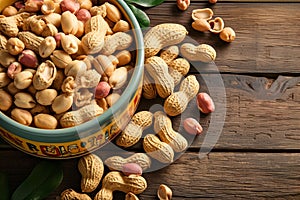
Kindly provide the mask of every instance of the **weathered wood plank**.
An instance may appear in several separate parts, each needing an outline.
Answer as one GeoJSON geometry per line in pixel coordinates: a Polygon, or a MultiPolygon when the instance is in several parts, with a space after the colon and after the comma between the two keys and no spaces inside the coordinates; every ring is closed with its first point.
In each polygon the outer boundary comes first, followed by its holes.
{"type": "MultiPolygon", "coordinates": [[[[198,154],[193,152],[187,152],[172,164],[157,171],[146,173],[144,175],[148,183],[148,187],[146,191],[140,195],[140,199],[155,199],[156,191],[159,185],[163,183],[169,185],[172,189],[174,193],[173,200],[210,198],[225,199],[274,199],[300,199],[300,187],[299,183],[300,177],[300,153],[239,153],[219,153],[215,152],[202,159],[198,159],[198,154]]],[[[18,151],[0,151],[0,170],[9,174],[10,185],[12,190],[28,175],[39,159],[25,155],[18,151]]],[[[46,199],[55,199],[64,189],[71,188],[80,191],[80,175],[77,169],[77,159],[63,161],[64,171],[64,178],[60,187],[46,199]]],[[[118,192],[115,196],[119,199],[124,199],[124,194],[118,192]]]]}
{"type": "MultiPolygon", "coordinates": [[[[210,115],[207,116],[200,113],[197,108],[195,98],[191,101],[187,109],[182,115],[172,118],[174,129],[182,133],[191,141],[194,139],[184,132],[182,123],[185,118],[192,117],[198,119],[204,128],[203,134],[196,137],[193,143],[190,147],[195,148],[204,147],[203,142],[206,136],[209,141],[213,141],[220,135],[214,148],[219,149],[288,149],[299,150],[300,132],[299,134],[300,126],[299,122],[300,120],[300,77],[288,77],[280,76],[275,79],[268,79],[264,77],[255,77],[239,75],[222,75],[224,82],[226,93],[226,98],[222,92],[222,86],[213,85],[217,82],[211,74],[203,74],[197,76],[201,86],[200,92],[209,92],[216,104],[216,111],[210,115]]],[[[162,109],[163,100],[158,99],[145,103],[141,103],[140,110],[155,110],[162,109]]],[[[154,131],[150,129],[145,131],[146,133],[154,131]]]]}
{"type": "Polygon", "coordinates": [[[216,64],[221,72],[248,73],[299,73],[300,43],[300,38],[298,35],[300,28],[300,21],[295,19],[300,18],[300,12],[298,12],[299,4],[295,3],[221,3],[213,6],[199,2],[193,2],[187,11],[183,12],[178,9],[175,3],[165,3],[153,8],[147,9],[146,11],[150,17],[152,26],[162,23],[169,22],[174,22],[182,24],[186,26],[189,32],[190,37],[199,43],[206,43],[215,47],[217,52],[217,57],[216,64]],[[193,9],[207,7],[209,6],[212,8],[216,17],[218,16],[223,18],[226,26],[230,26],[235,29],[237,36],[236,40],[229,44],[221,41],[216,34],[208,33],[203,33],[193,30],[191,26],[191,13],[193,9]]]}
{"type": "MultiPolygon", "coordinates": [[[[300,131],[300,77],[292,77],[280,76],[274,79],[270,78],[238,75],[221,75],[224,82],[225,88],[218,84],[217,79],[213,79],[218,75],[208,74],[198,74],[197,77],[201,85],[200,92],[209,92],[214,100],[217,108],[215,112],[211,115],[206,116],[200,113],[197,108],[195,99],[190,103],[186,111],[180,116],[172,118],[174,129],[182,133],[188,138],[190,142],[194,141],[191,147],[198,149],[203,146],[203,142],[206,136],[214,136],[210,134],[220,134],[220,138],[216,139],[218,143],[213,147],[216,149],[279,149],[288,149],[299,150],[300,131]],[[182,122],[187,117],[192,117],[199,119],[204,129],[203,134],[194,138],[185,133],[183,129],[182,122]],[[221,93],[225,89],[226,94],[221,93]]],[[[153,112],[156,110],[162,110],[163,100],[159,98],[152,100],[148,100],[142,99],[138,110],[149,110],[153,112]]],[[[143,133],[153,133],[152,127],[143,133]]],[[[2,143],[1,148],[9,148],[9,146],[2,143]]],[[[134,146],[141,150],[141,144],[134,146]]]]}

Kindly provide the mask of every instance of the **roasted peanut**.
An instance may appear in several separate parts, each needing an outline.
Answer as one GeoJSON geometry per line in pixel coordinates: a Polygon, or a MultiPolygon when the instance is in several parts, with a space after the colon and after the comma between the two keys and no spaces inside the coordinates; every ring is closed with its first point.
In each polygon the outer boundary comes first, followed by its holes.
{"type": "Polygon", "coordinates": [[[179,48],[177,46],[173,45],[174,46],[171,46],[166,49],[162,50],[161,54],[160,55],[161,58],[168,64],[172,61],[176,59],[178,57],[179,53],[179,48]]]}
{"type": "Polygon", "coordinates": [[[68,35],[62,34],[61,37],[61,45],[64,51],[69,54],[73,54],[77,53],[79,48],[78,45],[77,38],[73,35],[72,34],[68,35]]]}
{"type": "Polygon", "coordinates": [[[201,19],[196,19],[192,24],[193,29],[197,30],[198,31],[204,32],[210,30],[211,28],[211,26],[209,22],[205,19],[199,18],[201,19]]]}
{"type": "Polygon", "coordinates": [[[214,103],[212,99],[207,93],[202,92],[197,95],[197,105],[199,109],[202,113],[208,114],[214,111],[215,110],[215,106],[214,103]]]}
{"type": "Polygon", "coordinates": [[[176,116],[182,113],[186,108],[189,102],[193,98],[196,96],[200,87],[198,82],[195,76],[193,75],[189,75],[181,82],[180,86],[179,91],[174,93],[167,98],[164,103],[164,110],[168,115],[172,116],[176,116]]]}
{"type": "Polygon", "coordinates": [[[130,26],[128,22],[124,20],[121,20],[117,22],[114,26],[112,30],[114,31],[112,32],[125,32],[130,30],[130,26]]]}
{"type": "Polygon", "coordinates": [[[154,99],[157,95],[155,84],[153,79],[151,79],[149,75],[145,72],[144,73],[143,83],[142,90],[143,88],[143,92],[142,94],[145,99],[154,99]]]}
{"type": "Polygon", "coordinates": [[[7,41],[6,48],[8,52],[12,55],[16,55],[20,54],[24,49],[25,47],[24,43],[19,39],[14,37],[13,38],[9,38],[7,41]]]}
{"type": "Polygon", "coordinates": [[[38,91],[37,91],[35,95],[36,101],[40,104],[45,106],[49,105],[53,105],[52,104],[57,95],[57,91],[54,89],[46,89],[38,91]]]}
{"type": "Polygon", "coordinates": [[[222,18],[220,17],[215,17],[217,18],[208,21],[208,23],[209,23],[211,27],[209,31],[213,33],[220,33],[224,28],[224,22],[222,18]]]}
{"type": "Polygon", "coordinates": [[[73,200],[77,199],[80,200],[78,199],[83,200],[93,200],[86,194],[82,194],[78,193],[72,189],[67,189],[63,191],[60,195],[60,200],[73,200]]]}
{"type": "Polygon", "coordinates": [[[187,140],[179,133],[173,130],[172,125],[171,119],[165,115],[162,111],[158,111],[154,113],[154,131],[157,133],[161,140],[162,141],[170,145],[175,152],[182,152],[187,148],[188,144],[187,140]]]}
{"type": "Polygon", "coordinates": [[[114,5],[110,3],[106,2],[104,5],[106,6],[106,13],[107,13],[106,17],[110,20],[114,22],[116,22],[120,21],[121,17],[121,13],[119,9],[114,5]]]}
{"type": "Polygon", "coordinates": [[[56,66],[59,68],[64,68],[62,69],[66,68],[66,67],[72,60],[71,56],[62,50],[54,50],[53,54],[50,57],[52,61],[55,65],[56,66]]]}
{"type": "Polygon", "coordinates": [[[212,18],[214,13],[213,12],[210,8],[205,8],[203,9],[194,9],[192,12],[192,18],[195,22],[198,19],[203,19],[207,21],[211,19],[212,18]]]}
{"type": "Polygon", "coordinates": [[[113,93],[109,94],[106,98],[106,100],[108,104],[110,107],[114,105],[118,100],[120,98],[120,94],[116,93],[113,93]]]}
{"type": "Polygon", "coordinates": [[[32,122],[33,121],[32,116],[30,112],[24,109],[14,108],[11,112],[11,118],[20,123],[24,125],[29,126],[32,122]]]}
{"type": "Polygon", "coordinates": [[[78,162],[78,168],[81,175],[82,176],[81,181],[81,188],[82,192],[91,192],[95,190],[99,184],[102,178],[104,171],[104,166],[102,161],[100,157],[99,157],[95,154],[88,154],[88,155],[81,157],[79,161],[78,162]]]}
{"type": "Polygon", "coordinates": [[[122,32],[118,32],[111,35],[109,35],[105,36],[104,41],[104,45],[101,51],[101,53],[105,55],[109,55],[113,54],[116,50],[123,50],[129,47],[131,44],[133,40],[132,36],[126,33],[122,32]]]}
{"type": "Polygon", "coordinates": [[[6,75],[8,74],[4,72],[0,72],[0,88],[3,88],[9,84],[11,80],[10,79],[8,75],[6,75]]]}
{"type": "Polygon", "coordinates": [[[135,163],[139,165],[142,169],[144,171],[151,167],[151,159],[144,153],[135,153],[130,156],[126,158],[125,158],[118,156],[113,156],[106,159],[104,163],[112,170],[122,171],[122,168],[124,164],[129,163],[135,163]]]}
{"type": "Polygon", "coordinates": [[[86,54],[93,54],[97,53],[101,51],[104,45],[104,37],[103,33],[97,31],[93,31],[88,33],[83,36],[81,44],[83,49],[86,54]]]}
{"type": "Polygon", "coordinates": [[[8,53],[5,49],[1,49],[3,50],[0,50],[0,65],[2,65],[2,66],[7,68],[9,65],[16,61],[16,58],[8,53]]]}
{"type": "Polygon", "coordinates": [[[163,163],[172,163],[174,159],[174,152],[170,145],[164,142],[160,141],[158,137],[153,134],[147,134],[144,138],[143,143],[143,147],[146,153],[153,158],[163,163]]]}
{"type": "Polygon", "coordinates": [[[116,65],[114,65],[111,59],[107,56],[103,55],[100,55],[96,57],[96,61],[97,61],[99,65],[96,65],[94,66],[95,68],[98,72],[98,73],[102,75],[102,76],[105,75],[109,77],[110,77],[115,70],[116,69],[116,65]]]}
{"type": "Polygon", "coordinates": [[[32,83],[33,75],[30,71],[21,71],[21,72],[16,74],[14,80],[14,84],[17,89],[25,89],[29,87],[32,83]]]}
{"type": "Polygon", "coordinates": [[[203,129],[202,127],[196,119],[192,118],[186,118],[183,123],[183,126],[186,132],[193,135],[198,135],[202,133],[203,129]]]}
{"type": "Polygon", "coordinates": [[[17,107],[27,109],[32,108],[36,105],[36,101],[34,99],[29,93],[23,92],[19,92],[14,95],[14,103],[17,107]]]}
{"type": "Polygon", "coordinates": [[[177,85],[184,76],[186,76],[189,71],[190,67],[190,64],[186,59],[182,58],[177,58],[177,59],[170,61],[168,65],[169,67],[169,73],[172,77],[174,80],[174,84],[177,85]]]}
{"type": "Polygon", "coordinates": [[[31,50],[37,53],[39,52],[39,47],[41,43],[44,39],[43,37],[40,37],[36,35],[35,34],[28,31],[23,31],[18,33],[18,38],[24,43],[26,48],[31,50]]]}
{"type": "Polygon", "coordinates": [[[54,63],[49,60],[44,61],[46,62],[41,63],[38,67],[36,72],[33,77],[33,81],[32,81],[34,88],[38,90],[42,90],[47,88],[52,85],[53,82],[56,76],[57,71],[55,66],[54,63]]]}
{"type": "Polygon", "coordinates": [[[2,10],[2,15],[6,16],[7,17],[15,15],[19,12],[18,11],[14,6],[8,6],[2,10]]]}
{"type": "Polygon", "coordinates": [[[73,76],[69,76],[67,77],[66,77],[63,81],[61,85],[61,88],[62,92],[67,93],[65,94],[72,95],[75,91],[77,86],[75,80],[73,76]]]}
{"type": "Polygon", "coordinates": [[[141,137],[144,130],[149,127],[152,123],[152,118],[153,116],[151,112],[147,111],[140,111],[134,115],[129,123],[126,127],[120,134],[117,138],[116,140],[116,144],[120,146],[127,147],[133,146],[135,144],[139,141],[141,137]]]}
{"type": "Polygon", "coordinates": [[[53,52],[56,48],[56,42],[54,37],[53,36],[49,36],[45,38],[41,43],[39,47],[39,55],[43,58],[49,57],[53,52]]]}
{"type": "Polygon", "coordinates": [[[127,50],[123,50],[116,54],[116,58],[118,59],[118,64],[116,65],[120,66],[123,66],[129,64],[132,58],[131,53],[127,50]]]}
{"type": "Polygon", "coordinates": [[[113,72],[109,78],[109,83],[112,89],[119,89],[121,88],[126,84],[128,75],[127,68],[125,67],[122,67],[118,68],[113,72]]]}
{"type": "Polygon", "coordinates": [[[160,200],[171,200],[172,198],[172,191],[167,185],[163,184],[161,184],[158,189],[157,191],[157,195],[159,199],[160,200]]]}
{"type": "Polygon", "coordinates": [[[114,191],[121,191],[125,193],[127,193],[131,192],[135,194],[139,194],[143,192],[147,187],[147,183],[145,179],[141,176],[132,174],[133,175],[127,176],[121,174],[123,173],[115,171],[111,171],[113,172],[110,172],[104,177],[101,190],[97,193],[94,199],[95,200],[109,199],[112,200],[114,191]]]}
{"type": "Polygon", "coordinates": [[[75,111],[70,111],[64,114],[60,119],[60,123],[62,127],[66,128],[68,127],[72,127],[81,124],[90,120],[102,114],[103,113],[103,109],[102,108],[98,106],[96,102],[94,102],[89,105],[87,105],[75,111]]]}
{"type": "Polygon", "coordinates": [[[181,45],[180,50],[183,57],[190,61],[199,61],[207,63],[210,62],[214,61],[216,58],[216,53],[215,49],[211,46],[207,44],[201,44],[197,46],[194,45],[190,43],[185,43],[181,45]]]}
{"type": "Polygon", "coordinates": [[[134,193],[130,192],[125,195],[125,200],[139,200],[139,199],[134,193]]]}
{"type": "Polygon", "coordinates": [[[11,107],[13,102],[12,101],[12,97],[9,93],[4,90],[0,89],[0,111],[7,111],[11,107]]]}
{"type": "Polygon", "coordinates": [[[181,10],[183,11],[188,9],[186,8],[188,8],[190,4],[190,0],[177,0],[177,7],[181,10]]]}
{"type": "Polygon", "coordinates": [[[145,56],[146,58],[151,57],[155,55],[162,49],[167,46],[169,46],[177,44],[183,41],[188,32],[187,31],[185,27],[179,24],[169,23],[163,23],[165,24],[160,24],[152,28],[146,33],[144,37],[145,51],[145,56]]]}
{"type": "Polygon", "coordinates": [[[43,5],[42,4],[40,11],[41,9],[41,12],[45,15],[47,15],[55,12],[56,8],[55,2],[51,0],[44,0],[43,5]]]}
{"type": "Polygon", "coordinates": [[[55,129],[57,127],[58,123],[57,119],[53,116],[49,114],[45,114],[42,113],[35,115],[33,119],[34,119],[34,123],[37,128],[48,129],[55,129]]]}
{"type": "Polygon", "coordinates": [[[234,30],[230,27],[225,27],[221,32],[219,36],[223,41],[227,42],[231,42],[235,40],[236,36],[236,34],[234,30]]]}
{"type": "Polygon", "coordinates": [[[174,89],[174,81],[173,79],[170,75],[168,71],[168,66],[162,58],[156,56],[152,56],[154,57],[147,58],[145,62],[145,68],[149,74],[154,80],[156,85],[157,92],[160,97],[165,98],[172,94],[174,89]]]}
{"type": "Polygon", "coordinates": [[[3,50],[5,50],[6,49],[7,39],[4,35],[0,34],[0,51],[3,50]]]}
{"type": "Polygon", "coordinates": [[[75,15],[69,11],[66,11],[62,13],[61,18],[61,25],[62,29],[65,34],[71,34],[75,35],[76,34],[78,30],[78,26],[77,19],[75,15]]]}
{"type": "Polygon", "coordinates": [[[91,14],[89,10],[85,9],[82,9],[82,7],[76,14],[77,19],[81,21],[85,22],[91,18],[91,14]]]}
{"type": "Polygon", "coordinates": [[[54,99],[54,100],[51,106],[52,110],[57,114],[60,114],[65,112],[69,110],[71,107],[73,103],[73,96],[64,93],[59,95],[54,99]]]}
{"type": "Polygon", "coordinates": [[[78,1],[72,0],[62,0],[60,4],[61,8],[63,12],[68,11],[71,13],[77,13],[80,8],[80,5],[78,1]]]}

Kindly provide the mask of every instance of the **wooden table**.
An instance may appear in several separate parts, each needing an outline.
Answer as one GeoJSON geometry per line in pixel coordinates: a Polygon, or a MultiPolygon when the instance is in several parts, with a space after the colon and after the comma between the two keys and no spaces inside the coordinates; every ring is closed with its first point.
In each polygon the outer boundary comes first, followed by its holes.
{"type": "MultiPolygon", "coordinates": [[[[212,198],[221,199],[300,199],[300,75],[300,39],[299,34],[300,28],[300,1],[266,0],[262,1],[248,0],[219,1],[216,5],[210,5],[205,1],[194,0],[188,10],[184,12],[178,10],[174,0],[168,0],[161,5],[146,10],[151,20],[151,26],[165,22],[177,22],[186,26],[190,37],[200,43],[206,43],[215,47],[217,54],[216,64],[218,71],[208,66],[191,69],[191,74],[196,74],[201,84],[201,91],[207,91],[208,87],[203,80],[207,77],[220,73],[222,77],[226,93],[225,101],[215,98],[216,106],[226,107],[224,125],[219,138],[212,151],[207,155],[200,159],[199,152],[209,128],[221,125],[213,123],[212,116],[201,116],[200,121],[204,128],[204,133],[194,139],[188,150],[177,159],[174,163],[159,170],[143,174],[148,182],[148,188],[139,198],[144,199],[155,199],[157,187],[162,183],[169,185],[174,193],[173,199],[208,199],[212,198]],[[191,27],[191,13],[193,9],[211,7],[216,15],[223,18],[226,26],[232,26],[238,35],[233,43],[228,44],[220,40],[216,34],[195,32],[191,27]]],[[[15,189],[41,159],[29,156],[3,143],[0,148],[0,170],[9,173],[11,190],[15,189]]],[[[65,173],[63,183],[48,199],[55,199],[65,188],[72,188],[80,192],[80,175],[77,169],[77,159],[63,161],[65,173]]],[[[161,103],[160,98],[153,101],[146,101],[142,99],[139,109],[148,109],[152,104],[161,103]]],[[[179,119],[173,118],[174,129],[182,130],[179,119]]],[[[195,101],[191,101],[188,110],[195,109],[195,101]]],[[[222,89],[217,86],[211,92],[215,94],[222,89]]],[[[105,148],[95,152],[100,155],[105,152],[105,148]]],[[[124,198],[123,194],[117,192],[118,199],[124,198]]],[[[141,146],[137,145],[130,150],[139,150],[141,146]]]]}

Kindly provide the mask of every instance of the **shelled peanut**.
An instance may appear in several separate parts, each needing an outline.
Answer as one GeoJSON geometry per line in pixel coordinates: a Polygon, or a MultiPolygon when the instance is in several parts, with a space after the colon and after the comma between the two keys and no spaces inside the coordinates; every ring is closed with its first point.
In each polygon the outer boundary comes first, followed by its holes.
{"type": "MultiPolygon", "coordinates": [[[[234,30],[230,27],[225,27],[225,25],[224,20],[220,17],[215,17],[213,20],[212,18],[214,14],[212,10],[209,8],[205,8],[201,9],[194,9],[192,12],[192,19],[194,20],[192,23],[192,27],[196,30],[202,32],[209,31],[212,33],[219,34],[220,39],[226,42],[231,42],[235,40],[236,36],[236,34],[234,30]]],[[[214,0],[210,0],[209,2],[211,3],[215,3],[218,1],[214,0]]]]}
{"type": "Polygon", "coordinates": [[[3,9],[3,15],[0,19],[0,90],[7,98],[1,98],[0,110],[15,120],[25,125],[46,129],[64,128],[78,125],[102,114],[117,100],[115,90],[119,96],[128,82],[130,75],[128,71],[132,69],[132,55],[127,49],[133,42],[132,36],[124,31],[130,30],[130,25],[123,17],[120,10],[113,4],[106,2],[101,5],[93,5],[92,0],[76,1],[69,0],[55,1],[37,1],[27,0],[3,9]],[[27,113],[22,118],[16,117],[17,113],[27,113]],[[45,125],[45,118],[52,116],[50,121],[45,125]]]}

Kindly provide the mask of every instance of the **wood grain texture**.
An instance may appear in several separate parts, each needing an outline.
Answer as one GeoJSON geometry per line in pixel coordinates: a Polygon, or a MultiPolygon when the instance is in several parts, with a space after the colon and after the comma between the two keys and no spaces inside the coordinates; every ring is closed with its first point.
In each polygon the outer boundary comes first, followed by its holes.
{"type": "Polygon", "coordinates": [[[298,37],[300,28],[300,20],[294,20],[300,17],[298,10],[299,5],[296,3],[238,3],[218,3],[214,6],[199,2],[192,3],[188,10],[183,12],[177,8],[175,3],[163,3],[160,6],[152,8],[146,10],[151,20],[151,26],[161,23],[174,22],[185,25],[189,32],[189,36],[199,44],[206,43],[211,45],[217,49],[217,55],[216,64],[221,72],[244,73],[299,73],[300,43],[300,37],[298,37]],[[191,24],[191,13],[193,9],[209,7],[213,9],[215,17],[222,17],[226,26],[230,26],[236,31],[237,37],[235,41],[229,44],[221,41],[217,35],[208,32],[204,33],[198,32],[192,29],[191,24]]]}
{"type": "MultiPolygon", "coordinates": [[[[210,115],[203,115],[197,108],[195,98],[189,103],[187,110],[182,115],[172,118],[174,129],[184,134],[192,144],[190,147],[198,149],[203,146],[204,139],[217,131],[221,131],[214,149],[234,149],[253,150],[257,149],[290,150],[300,150],[300,122],[300,77],[279,76],[276,78],[269,78],[256,76],[236,75],[224,74],[221,76],[225,89],[218,83],[216,74],[195,74],[201,86],[199,91],[209,93],[212,97],[216,105],[216,111],[210,115]],[[188,117],[193,117],[199,120],[204,129],[203,134],[196,137],[187,135],[183,128],[183,120],[188,117]],[[224,121],[224,126],[220,127],[224,121]],[[226,91],[223,95],[222,90],[226,91]]],[[[140,104],[138,110],[148,110],[152,112],[163,109],[163,99],[158,98],[153,100],[148,100],[142,99],[140,104]]],[[[148,133],[153,133],[152,127],[143,132],[145,136],[148,133]]],[[[135,145],[134,149],[140,150],[142,147],[140,141],[139,145],[135,145]]],[[[0,149],[11,148],[7,145],[2,143],[0,149]]]]}
{"type": "MultiPolygon", "coordinates": [[[[272,154],[268,153],[225,153],[219,152],[211,153],[203,159],[199,159],[197,152],[185,152],[180,158],[170,165],[157,171],[146,173],[143,175],[146,179],[148,183],[148,187],[145,192],[139,195],[141,200],[146,200],[155,199],[156,191],[159,185],[163,183],[169,185],[174,193],[172,199],[176,200],[189,199],[213,199],[211,198],[223,199],[300,199],[300,187],[299,183],[300,177],[300,154],[296,153],[276,153],[272,154]]],[[[0,169],[9,175],[10,185],[12,190],[29,174],[31,170],[40,160],[17,151],[0,151],[0,169]],[[13,157],[15,162],[5,162],[13,157]]],[[[71,188],[80,191],[80,176],[77,169],[77,159],[63,161],[64,171],[64,178],[60,187],[47,198],[47,200],[54,200],[64,189],[71,188]]],[[[116,191],[114,199],[124,199],[124,194],[116,191]]],[[[92,197],[96,193],[91,193],[92,197]]]]}
{"type": "MultiPolygon", "coordinates": [[[[210,138],[216,131],[220,131],[220,137],[214,147],[216,149],[242,149],[246,150],[265,149],[272,149],[299,150],[300,132],[300,122],[300,77],[292,77],[280,76],[274,79],[262,77],[223,74],[222,77],[224,84],[226,93],[222,95],[222,87],[216,84],[217,80],[214,79],[215,75],[211,74],[198,74],[197,77],[201,85],[200,92],[208,92],[212,97],[216,106],[216,111],[209,115],[201,114],[197,107],[195,97],[189,104],[187,109],[182,115],[172,118],[174,129],[180,132],[192,142],[191,147],[198,149],[203,146],[203,142],[206,137],[210,138]],[[187,135],[183,128],[183,120],[188,117],[192,117],[199,120],[204,129],[203,134],[196,137],[187,135]],[[224,127],[217,127],[222,125],[224,121],[224,127]]],[[[163,99],[155,99],[141,104],[139,109],[153,111],[158,110],[162,110],[163,103],[163,99]]],[[[145,130],[145,134],[154,130],[145,130]]],[[[138,146],[135,148],[142,148],[138,146]]]]}

